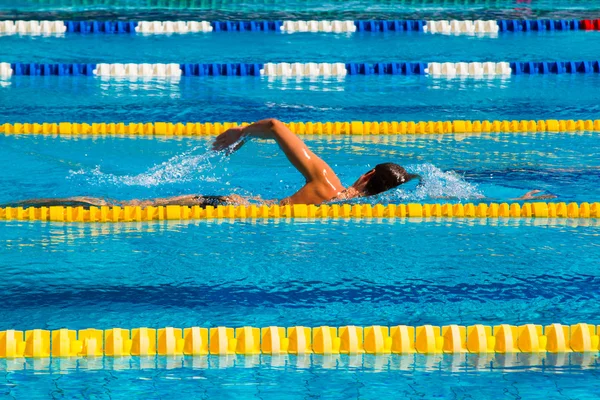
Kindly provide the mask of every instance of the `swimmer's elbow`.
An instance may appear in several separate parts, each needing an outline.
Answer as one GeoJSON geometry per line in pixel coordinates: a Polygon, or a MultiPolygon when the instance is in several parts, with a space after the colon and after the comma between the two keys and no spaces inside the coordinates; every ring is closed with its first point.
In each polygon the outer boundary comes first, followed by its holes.
{"type": "Polygon", "coordinates": [[[281,131],[281,129],[283,129],[287,128],[283,122],[279,120],[274,118],[271,118],[267,120],[269,124],[269,129],[275,132],[281,131]]]}
{"type": "Polygon", "coordinates": [[[269,118],[267,119],[261,120],[260,122],[266,129],[271,130],[275,130],[276,127],[283,124],[282,123],[282,122],[274,118],[269,118]]]}
{"type": "Polygon", "coordinates": [[[273,136],[273,137],[279,141],[282,140],[287,140],[292,137],[298,136],[290,130],[286,125],[286,124],[279,120],[273,118],[266,120],[268,124],[267,128],[273,136]]]}
{"type": "Polygon", "coordinates": [[[284,124],[277,120],[273,118],[263,119],[254,123],[243,128],[244,135],[254,137],[261,139],[273,139],[280,135],[280,126],[285,126],[284,124]]]}
{"type": "Polygon", "coordinates": [[[282,133],[286,128],[285,124],[277,119],[273,118],[270,118],[259,121],[257,124],[261,127],[260,129],[264,132],[271,136],[281,136],[282,133]]]}

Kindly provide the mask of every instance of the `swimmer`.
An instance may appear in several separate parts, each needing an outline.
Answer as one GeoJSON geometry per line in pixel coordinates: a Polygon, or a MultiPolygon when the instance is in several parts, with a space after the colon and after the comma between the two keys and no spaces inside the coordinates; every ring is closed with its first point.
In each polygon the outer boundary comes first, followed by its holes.
{"type": "MultiPolygon", "coordinates": [[[[213,150],[235,152],[248,140],[255,139],[275,140],[290,162],[304,177],[306,181],[305,185],[292,195],[278,202],[258,199],[261,204],[279,204],[283,205],[304,204],[312,204],[317,205],[332,201],[340,201],[376,195],[415,179],[421,179],[419,175],[409,173],[400,165],[393,163],[379,164],[362,175],[350,187],[344,187],[332,168],[324,161],[310,150],[304,142],[281,122],[275,119],[266,119],[244,127],[234,127],[220,134],[213,143],[213,150]]],[[[85,207],[96,206],[156,206],[179,205],[192,206],[247,205],[252,198],[244,198],[238,195],[222,196],[183,195],[174,197],[145,200],[113,201],[90,197],[77,197],[50,199],[39,199],[22,201],[9,206],[18,207],[81,206],[85,207]]],[[[532,191],[527,199],[537,199],[532,191]]]]}

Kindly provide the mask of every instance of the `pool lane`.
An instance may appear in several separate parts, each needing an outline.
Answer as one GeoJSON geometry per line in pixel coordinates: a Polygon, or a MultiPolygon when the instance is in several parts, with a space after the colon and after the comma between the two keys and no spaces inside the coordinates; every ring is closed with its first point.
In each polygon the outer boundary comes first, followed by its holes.
{"type": "MultiPolygon", "coordinates": [[[[35,135],[0,136],[0,167],[11,172],[0,177],[0,203],[42,197],[97,196],[112,199],[147,198],[197,193],[211,195],[225,195],[233,192],[244,195],[259,195],[266,199],[282,198],[291,194],[303,184],[302,178],[275,145],[264,142],[251,142],[230,158],[209,151],[210,138],[79,137],[35,135]]],[[[333,167],[344,184],[349,185],[360,175],[377,164],[385,162],[396,162],[424,178],[423,186],[412,182],[389,193],[367,200],[372,203],[479,201],[510,201],[535,188],[558,196],[556,201],[571,202],[598,201],[600,177],[596,156],[600,151],[596,132],[564,134],[465,134],[350,137],[304,137],[308,145],[333,167]]]]}
{"type": "Polygon", "coordinates": [[[164,223],[152,224],[63,224],[2,222],[0,243],[6,275],[13,277],[0,285],[12,305],[0,310],[0,329],[108,328],[215,326],[296,326],[393,325],[500,324],[599,323],[594,307],[600,295],[597,289],[600,278],[595,261],[600,255],[594,240],[600,228],[593,220],[562,222],[516,220],[497,223],[458,219],[450,221],[317,221],[164,223]]]}
{"type": "Polygon", "coordinates": [[[287,79],[264,77],[188,77],[171,80],[104,79],[97,77],[40,77],[18,76],[8,80],[0,80],[0,122],[132,122],[149,121],[190,122],[254,121],[268,116],[290,121],[417,121],[466,119],[470,120],[595,119],[600,115],[600,96],[595,88],[600,85],[599,74],[553,75],[526,75],[488,79],[449,79],[420,76],[349,76],[342,78],[287,79]]]}
{"type": "Polygon", "coordinates": [[[495,35],[445,35],[414,32],[382,33],[361,32],[336,34],[330,33],[220,32],[162,35],[70,34],[63,36],[0,35],[0,62],[85,63],[218,63],[293,62],[378,62],[401,61],[443,62],[482,61],[526,61],[596,60],[600,51],[600,31],[555,31],[551,32],[511,32],[495,35]]]}

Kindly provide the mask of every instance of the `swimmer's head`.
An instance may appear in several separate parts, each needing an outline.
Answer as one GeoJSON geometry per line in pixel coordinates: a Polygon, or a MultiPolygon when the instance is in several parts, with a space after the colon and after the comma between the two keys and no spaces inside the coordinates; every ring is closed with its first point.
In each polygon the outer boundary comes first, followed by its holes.
{"type": "Polygon", "coordinates": [[[408,173],[404,168],[397,164],[393,163],[385,163],[377,165],[371,170],[361,176],[352,186],[361,196],[372,196],[387,191],[416,178],[421,179],[419,175],[408,173]]]}

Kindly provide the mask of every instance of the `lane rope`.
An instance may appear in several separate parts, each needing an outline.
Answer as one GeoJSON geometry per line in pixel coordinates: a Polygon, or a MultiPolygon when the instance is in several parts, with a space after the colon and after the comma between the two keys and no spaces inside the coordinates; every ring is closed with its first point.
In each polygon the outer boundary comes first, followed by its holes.
{"type": "Polygon", "coordinates": [[[341,33],[364,32],[417,32],[451,34],[496,34],[500,32],[522,32],[600,30],[600,19],[591,20],[563,19],[552,20],[548,19],[539,20],[354,20],[311,20],[257,21],[98,21],[90,20],[78,21],[8,20],[0,21],[0,34],[29,34],[60,35],[67,33],[94,34],[157,34],[225,32],[276,32],[297,33],[308,32],[341,33]]]}
{"type": "MultiPolygon", "coordinates": [[[[285,125],[294,133],[300,135],[392,135],[478,133],[546,133],[600,131],[600,120],[460,120],[451,121],[346,121],[324,122],[289,122],[285,125]]],[[[202,123],[198,122],[178,123],[159,122],[149,123],[136,122],[126,123],[121,122],[111,123],[81,123],[61,122],[59,123],[8,123],[0,124],[0,134],[39,134],[62,135],[132,135],[147,136],[151,135],[162,136],[209,136],[221,134],[228,129],[237,126],[247,126],[247,122],[230,122],[202,123]]]]}
{"type": "Polygon", "coordinates": [[[170,327],[158,329],[142,327],[130,330],[118,328],[104,330],[92,329],[72,330],[68,329],[48,330],[36,329],[25,331],[8,330],[0,332],[0,358],[30,357],[35,358],[85,356],[115,356],[192,355],[241,355],[318,354],[322,355],[343,354],[369,354],[380,355],[389,354],[532,353],[599,352],[599,327],[584,322],[569,326],[554,323],[546,326],[531,324],[517,326],[503,324],[492,327],[483,325],[462,326],[456,325],[438,326],[426,325],[414,327],[405,325],[360,327],[356,326],[331,327],[323,326],[310,328],[302,326],[286,327],[273,326],[261,328],[248,326],[236,328],[226,327],[192,327],[183,329],[170,327]]]}
{"type": "Polygon", "coordinates": [[[513,75],[600,74],[600,60],[594,61],[512,62],[400,62],[378,63],[329,63],[301,62],[291,63],[284,62],[276,63],[149,63],[16,63],[0,62],[0,78],[7,79],[13,76],[96,76],[104,78],[173,78],[199,76],[258,76],[292,78],[337,77],[342,78],[348,75],[422,75],[445,78],[470,77],[478,79],[498,77],[508,78],[513,75]]]}
{"type": "Polygon", "coordinates": [[[182,206],[178,205],[141,207],[133,206],[67,207],[62,206],[40,207],[8,207],[0,208],[0,220],[44,221],[65,222],[130,222],[174,220],[201,220],[226,219],[230,220],[251,219],[288,219],[299,218],[324,219],[357,218],[361,219],[384,218],[504,218],[600,218],[600,202],[564,203],[528,202],[526,203],[504,203],[426,204],[416,203],[383,205],[359,204],[307,205],[291,205],[209,206],[202,208],[198,206],[182,206]]]}

